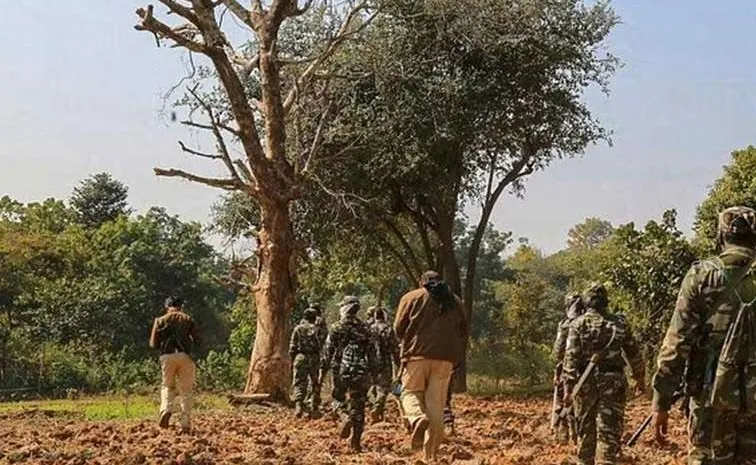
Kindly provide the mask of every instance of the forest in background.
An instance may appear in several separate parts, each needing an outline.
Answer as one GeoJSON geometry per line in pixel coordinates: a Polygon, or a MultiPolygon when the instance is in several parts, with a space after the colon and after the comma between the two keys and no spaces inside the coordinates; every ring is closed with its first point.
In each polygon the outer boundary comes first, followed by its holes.
{"type": "MultiPolygon", "coordinates": [[[[153,389],[159,376],[156,356],[146,345],[152,319],[162,313],[162,300],[171,293],[185,296],[188,310],[201,324],[206,341],[199,355],[199,387],[209,390],[241,390],[255,334],[254,303],[239,262],[215,249],[205,240],[210,231],[239,239],[230,219],[238,216],[240,205],[231,194],[217,204],[211,225],[186,222],[157,206],[138,214],[129,207],[127,187],[104,172],[82,180],[68,199],[51,199],[23,204],[7,196],[0,199],[0,397],[59,396],[82,392],[134,392],[153,389]]],[[[563,317],[563,295],[593,280],[608,282],[613,311],[625,313],[643,344],[647,363],[651,363],[672,311],[680,281],[693,260],[715,252],[716,212],[729,205],[756,206],[756,188],[751,181],[756,170],[756,147],[733,152],[731,161],[698,208],[693,237],[687,237],[679,230],[674,209],[642,225],[614,225],[600,218],[588,218],[570,230],[563,250],[547,255],[525,239],[514,240],[515,234],[488,227],[481,244],[474,287],[475,299],[468,364],[474,390],[496,391],[503,383],[533,385],[549,380],[551,369],[549,355],[557,324],[563,317]]],[[[334,321],[337,302],[343,294],[358,294],[365,308],[380,303],[394,309],[399,297],[413,285],[398,264],[380,258],[382,251],[354,241],[334,242],[327,253],[309,253],[302,261],[296,303],[290,322],[295,324],[309,301],[317,300],[325,305],[330,323],[334,321]]],[[[459,263],[466,263],[472,233],[469,225],[459,220],[453,228],[459,263]]]]}

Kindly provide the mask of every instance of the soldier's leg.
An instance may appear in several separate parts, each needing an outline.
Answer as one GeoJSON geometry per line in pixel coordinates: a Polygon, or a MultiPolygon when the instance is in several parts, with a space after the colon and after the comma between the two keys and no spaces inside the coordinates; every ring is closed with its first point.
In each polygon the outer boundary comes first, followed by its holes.
{"type": "Polygon", "coordinates": [[[317,363],[313,363],[309,368],[308,373],[311,389],[310,394],[311,405],[312,412],[317,412],[320,406],[321,400],[321,386],[318,379],[319,377],[319,369],[317,363]]]}
{"type": "Polygon", "coordinates": [[[178,366],[175,362],[174,354],[165,354],[160,357],[161,373],[162,382],[161,383],[161,393],[160,418],[159,422],[161,427],[167,427],[169,423],[171,415],[173,411],[177,392],[176,383],[176,375],[178,366]]]}
{"type": "Polygon", "coordinates": [[[346,387],[344,382],[340,376],[333,376],[332,401],[332,407],[334,412],[338,414],[343,414],[346,408],[346,387]]]}
{"type": "Polygon", "coordinates": [[[453,412],[452,405],[452,401],[453,381],[455,370],[457,369],[456,365],[452,371],[452,379],[450,380],[446,395],[446,399],[443,416],[443,421],[445,429],[445,433],[448,435],[454,435],[454,426],[455,418],[453,412]]]}
{"type": "Polygon", "coordinates": [[[300,416],[304,409],[305,399],[307,395],[308,379],[309,373],[306,359],[302,354],[298,354],[294,359],[293,368],[293,377],[292,384],[296,415],[300,416]]]}
{"type": "Polygon", "coordinates": [[[627,383],[624,378],[624,374],[620,374],[621,378],[610,379],[601,386],[601,393],[597,400],[596,452],[595,461],[596,465],[615,465],[621,448],[621,440],[624,423],[624,412],[626,400],[627,383]]]}
{"type": "Polygon", "coordinates": [[[444,425],[443,421],[444,403],[450,380],[453,366],[451,362],[441,361],[432,361],[432,363],[425,395],[425,404],[427,414],[430,424],[424,445],[426,461],[436,461],[438,450],[444,438],[444,425]]]}
{"type": "Polygon", "coordinates": [[[369,382],[367,378],[363,378],[350,384],[349,389],[350,402],[349,403],[349,419],[352,425],[352,430],[351,447],[357,451],[361,451],[361,437],[364,430],[365,418],[365,409],[367,398],[367,392],[369,388],[369,382]]]}
{"type": "Polygon", "coordinates": [[[712,408],[705,406],[706,401],[704,396],[697,398],[691,398],[689,404],[688,431],[689,442],[688,465],[711,465],[711,450],[712,426],[712,408]]]}
{"type": "Polygon", "coordinates": [[[712,451],[712,463],[716,465],[743,465],[746,462],[736,461],[736,451],[738,431],[738,412],[734,410],[726,411],[713,411],[711,451],[712,451]]]}
{"type": "Polygon", "coordinates": [[[191,428],[191,424],[193,401],[193,386],[195,378],[195,364],[189,355],[185,354],[176,354],[182,356],[179,361],[178,382],[178,387],[180,395],[181,417],[181,429],[186,431],[191,428]]]}
{"type": "Polygon", "coordinates": [[[391,389],[391,377],[390,373],[382,373],[379,377],[376,385],[374,386],[375,390],[375,401],[374,405],[375,417],[377,417],[379,421],[383,419],[387,397],[391,389]]]}
{"type": "Polygon", "coordinates": [[[756,415],[752,414],[748,415],[741,415],[738,422],[738,428],[736,448],[736,459],[737,463],[745,465],[756,465],[756,415]]]}
{"type": "Polygon", "coordinates": [[[567,443],[569,440],[569,427],[570,417],[558,418],[564,406],[563,401],[563,384],[558,384],[555,389],[556,391],[556,395],[553,404],[552,415],[557,418],[554,430],[554,435],[558,442],[563,443],[567,443]]]}
{"type": "Polygon", "coordinates": [[[579,465],[593,465],[595,460],[597,432],[596,427],[596,421],[597,395],[579,395],[575,397],[574,408],[576,423],[577,445],[577,457],[579,465]]]}

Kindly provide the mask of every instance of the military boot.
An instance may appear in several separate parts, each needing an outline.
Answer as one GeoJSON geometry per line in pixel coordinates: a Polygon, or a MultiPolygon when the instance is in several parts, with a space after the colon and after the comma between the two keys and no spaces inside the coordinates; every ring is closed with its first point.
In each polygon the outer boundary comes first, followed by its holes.
{"type": "Polygon", "coordinates": [[[351,419],[345,419],[341,424],[339,432],[339,435],[341,439],[345,439],[349,438],[351,433],[352,433],[353,425],[351,419]]]}
{"type": "Polygon", "coordinates": [[[302,403],[298,401],[295,405],[295,417],[297,418],[301,418],[304,414],[304,408],[302,403]]]}
{"type": "Polygon", "coordinates": [[[372,410],[371,411],[371,415],[370,413],[371,418],[371,422],[375,424],[383,421],[383,412],[376,408],[372,410]]]}

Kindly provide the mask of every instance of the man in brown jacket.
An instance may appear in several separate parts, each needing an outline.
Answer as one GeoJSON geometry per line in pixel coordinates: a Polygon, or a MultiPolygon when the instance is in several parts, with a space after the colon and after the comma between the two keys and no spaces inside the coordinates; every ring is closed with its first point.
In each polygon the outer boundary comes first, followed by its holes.
{"type": "Polygon", "coordinates": [[[177,297],[170,297],[165,301],[166,314],[159,318],[155,319],[150,336],[150,347],[159,349],[162,378],[159,425],[165,429],[169,424],[177,392],[180,396],[181,418],[181,426],[182,432],[189,432],[191,427],[192,389],[195,376],[195,365],[190,355],[195,345],[199,344],[199,334],[197,326],[193,318],[183,311],[183,300],[177,297]]]}
{"type": "Polygon", "coordinates": [[[400,301],[394,325],[395,332],[401,342],[402,386],[401,402],[406,416],[412,427],[412,446],[415,451],[424,448],[426,460],[436,460],[438,449],[444,437],[443,416],[448,387],[453,367],[462,357],[468,326],[461,301],[435,271],[426,271],[421,278],[419,288],[404,295],[400,301]]]}

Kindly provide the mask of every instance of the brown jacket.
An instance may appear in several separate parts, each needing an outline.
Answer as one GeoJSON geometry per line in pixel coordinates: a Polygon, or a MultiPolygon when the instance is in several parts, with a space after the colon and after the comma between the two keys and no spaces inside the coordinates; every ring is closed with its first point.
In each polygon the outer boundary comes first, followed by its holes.
{"type": "Polygon", "coordinates": [[[161,317],[155,319],[151,333],[150,340],[150,346],[159,349],[161,354],[180,352],[191,354],[196,345],[200,343],[200,337],[197,325],[192,317],[183,311],[170,311],[161,317]]]}
{"type": "Polygon", "coordinates": [[[434,300],[426,289],[421,287],[404,295],[400,301],[394,325],[395,332],[401,343],[401,356],[403,361],[413,358],[421,358],[448,361],[456,363],[462,360],[468,327],[461,299],[456,297],[457,304],[453,310],[442,311],[441,306],[434,300]]]}

